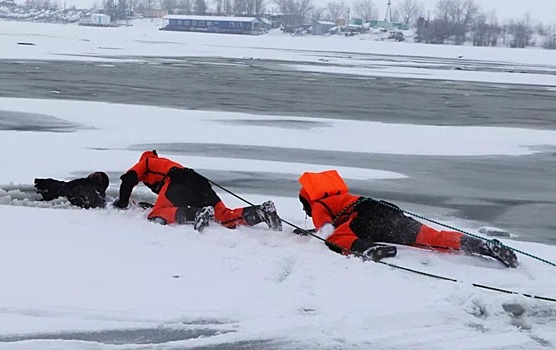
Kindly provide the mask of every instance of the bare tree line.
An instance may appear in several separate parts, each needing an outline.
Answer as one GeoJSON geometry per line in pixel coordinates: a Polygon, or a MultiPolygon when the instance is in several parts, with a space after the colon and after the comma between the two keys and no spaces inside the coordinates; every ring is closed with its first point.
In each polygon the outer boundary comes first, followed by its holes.
{"type": "Polygon", "coordinates": [[[213,12],[219,15],[252,16],[258,16],[266,13],[266,8],[267,4],[265,0],[210,0],[210,2],[207,0],[137,0],[136,10],[141,12],[145,9],[151,10],[154,8],[159,8],[170,13],[176,13],[190,15],[205,15],[209,10],[209,5],[213,5],[213,12]]]}
{"type": "MultiPolygon", "coordinates": [[[[419,0],[393,0],[392,20],[416,27],[416,42],[461,45],[467,42],[475,46],[495,46],[499,45],[520,48],[537,45],[549,49],[556,49],[556,24],[549,25],[535,24],[530,15],[526,14],[520,18],[500,22],[494,11],[486,12],[479,6],[479,0],[437,0],[433,10],[427,12],[419,0]],[[535,37],[541,37],[542,42],[535,42],[535,37]]],[[[171,13],[193,14],[202,15],[207,13],[209,6],[219,15],[251,16],[260,16],[267,13],[267,6],[281,14],[282,24],[294,27],[317,20],[333,22],[343,19],[348,22],[351,17],[366,20],[380,20],[381,12],[377,4],[385,7],[386,0],[353,0],[351,7],[345,0],[331,0],[323,7],[315,7],[312,0],[102,0],[104,6],[115,19],[125,17],[126,8],[133,8],[139,11],[160,8],[171,13]]],[[[25,6],[31,8],[50,9],[60,7],[55,0],[25,0],[25,6]]]]}
{"type": "Polygon", "coordinates": [[[483,11],[475,0],[440,0],[435,4],[434,17],[426,16],[420,16],[416,23],[417,31],[417,42],[441,44],[447,43],[461,45],[466,42],[470,42],[475,46],[494,46],[501,45],[517,48],[522,48],[539,44],[548,49],[556,49],[555,39],[556,35],[556,26],[545,26],[540,24],[535,27],[529,14],[525,14],[522,18],[514,19],[500,23],[494,11],[487,12],[483,11]],[[543,43],[536,43],[533,38],[535,33],[544,37],[543,43]]]}
{"type": "MultiPolygon", "coordinates": [[[[502,45],[520,48],[540,44],[547,48],[556,48],[555,41],[556,31],[555,26],[545,26],[539,25],[535,28],[529,15],[500,23],[494,11],[486,12],[480,7],[478,0],[437,0],[433,11],[426,11],[420,0],[401,0],[393,2],[392,21],[404,23],[417,28],[417,42],[461,45],[468,41],[476,46],[491,46],[502,45]],[[535,33],[545,37],[544,43],[535,43],[533,39],[535,33]]],[[[325,7],[316,7],[312,4],[312,0],[273,0],[280,12],[288,17],[286,24],[291,25],[299,25],[316,20],[336,22],[340,19],[360,18],[366,20],[380,20],[381,12],[376,3],[383,4],[387,1],[367,0],[354,0],[351,7],[343,0],[337,0],[328,2],[325,7]]]]}
{"type": "Polygon", "coordinates": [[[49,0],[25,0],[25,7],[29,8],[45,10],[56,10],[60,7],[59,6],[58,2],[49,0]]]}

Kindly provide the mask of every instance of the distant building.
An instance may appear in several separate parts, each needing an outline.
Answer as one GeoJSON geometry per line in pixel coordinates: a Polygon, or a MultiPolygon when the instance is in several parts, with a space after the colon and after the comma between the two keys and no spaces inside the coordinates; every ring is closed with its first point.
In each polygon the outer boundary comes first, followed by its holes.
{"type": "Polygon", "coordinates": [[[265,32],[263,29],[263,24],[256,17],[236,17],[214,16],[180,15],[169,15],[162,17],[165,24],[160,30],[181,31],[190,31],[216,33],[243,34],[261,34],[265,32]]]}
{"type": "Polygon", "coordinates": [[[90,20],[91,24],[96,25],[106,25],[110,24],[111,20],[111,19],[110,15],[104,14],[94,13],[96,14],[92,14],[90,20]]]}
{"type": "Polygon", "coordinates": [[[162,18],[167,15],[168,15],[168,11],[160,9],[144,9],[143,12],[143,17],[148,18],[162,18]]]}
{"type": "Polygon", "coordinates": [[[312,34],[315,35],[325,35],[329,33],[332,28],[336,26],[336,24],[332,22],[320,21],[314,20],[312,23],[312,34]]]}
{"type": "Polygon", "coordinates": [[[89,19],[78,22],[80,26],[106,27],[116,27],[119,25],[116,23],[112,23],[111,20],[111,16],[107,14],[96,13],[92,13],[94,14],[91,14],[89,19]]]}
{"type": "Polygon", "coordinates": [[[370,20],[366,22],[372,27],[377,27],[389,29],[392,28],[396,28],[402,30],[407,30],[409,29],[409,25],[404,23],[398,22],[394,22],[375,20],[370,20]]]}
{"type": "Polygon", "coordinates": [[[262,18],[258,18],[258,19],[261,23],[262,28],[268,30],[272,29],[272,25],[273,25],[271,20],[263,17],[262,18]]]}
{"type": "Polygon", "coordinates": [[[409,24],[404,23],[400,22],[394,22],[392,23],[395,28],[402,30],[409,30],[410,27],[409,24]]]}

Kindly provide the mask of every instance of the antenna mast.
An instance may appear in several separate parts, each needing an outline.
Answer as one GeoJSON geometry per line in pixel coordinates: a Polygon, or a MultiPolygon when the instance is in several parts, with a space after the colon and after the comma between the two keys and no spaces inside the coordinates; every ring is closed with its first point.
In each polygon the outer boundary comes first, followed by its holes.
{"type": "Polygon", "coordinates": [[[391,0],[388,0],[386,13],[385,16],[384,21],[387,22],[392,22],[392,15],[391,4],[391,0]]]}

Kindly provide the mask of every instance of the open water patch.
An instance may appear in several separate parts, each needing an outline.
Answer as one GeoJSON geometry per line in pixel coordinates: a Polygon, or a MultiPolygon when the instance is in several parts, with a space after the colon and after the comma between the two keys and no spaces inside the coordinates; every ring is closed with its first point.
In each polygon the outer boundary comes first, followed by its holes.
{"type": "Polygon", "coordinates": [[[267,127],[298,130],[301,129],[310,129],[318,127],[330,127],[333,125],[331,123],[312,121],[305,120],[283,119],[265,119],[267,118],[258,120],[248,119],[222,120],[218,121],[223,124],[238,126],[252,126],[267,127]]]}
{"type": "Polygon", "coordinates": [[[81,129],[87,129],[84,126],[79,124],[70,122],[60,118],[48,115],[34,113],[20,112],[0,110],[0,130],[24,131],[43,132],[54,132],[67,133],[74,132],[81,129]]]}
{"type": "Polygon", "coordinates": [[[34,340],[82,341],[114,345],[139,344],[161,344],[176,341],[188,340],[203,337],[209,337],[234,332],[236,330],[219,327],[209,327],[209,324],[191,328],[162,327],[139,329],[126,329],[95,331],[63,332],[42,333],[0,336],[0,343],[11,343],[34,340]]]}

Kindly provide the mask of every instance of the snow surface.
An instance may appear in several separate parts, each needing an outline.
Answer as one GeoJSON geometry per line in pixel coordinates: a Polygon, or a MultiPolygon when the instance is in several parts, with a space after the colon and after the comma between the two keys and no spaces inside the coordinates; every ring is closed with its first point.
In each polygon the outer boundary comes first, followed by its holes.
{"type": "MultiPolygon", "coordinates": [[[[556,51],[539,49],[519,49],[465,46],[436,45],[374,41],[371,36],[361,35],[352,37],[334,36],[319,36],[313,35],[294,37],[275,30],[268,34],[255,36],[243,35],[208,35],[204,33],[162,31],[157,30],[163,25],[161,21],[138,20],[133,22],[132,26],[113,28],[105,28],[41,23],[7,22],[0,21],[0,57],[14,59],[82,60],[136,59],[144,57],[154,57],[177,58],[201,56],[282,60],[287,61],[316,63],[341,64],[360,67],[371,66],[371,71],[378,65],[387,73],[390,69],[381,55],[401,56],[393,59],[406,63],[415,63],[410,59],[459,59],[494,64],[503,64],[513,69],[518,65],[556,69],[556,51]],[[34,45],[17,45],[18,41],[36,44],[34,45]]],[[[479,77],[477,81],[491,81],[487,75],[479,77]]],[[[425,76],[430,74],[428,69],[420,71],[425,76]]]]}
{"type": "MultiPolygon", "coordinates": [[[[459,283],[447,282],[332,253],[318,239],[293,235],[289,226],[282,232],[269,231],[264,225],[228,230],[212,224],[201,235],[189,226],[162,226],[149,223],[143,210],[80,210],[61,204],[55,208],[35,207],[17,191],[0,193],[0,217],[0,349],[131,349],[238,348],[251,344],[252,348],[313,349],[543,349],[556,347],[556,303],[474,288],[472,282],[524,293],[556,298],[555,268],[521,254],[518,269],[507,269],[491,259],[430,252],[400,246],[397,257],[387,262],[457,279],[459,283]]],[[[266,118],[262,116],[235,113],[207,112],[93,102],[0,98],[1,111],[22,112],[10,122],[41,127],[36,114],[46,115],[43,123],[67,126],[65,132],[21,131],[0,130],[0,184],[29,187],[34,177],[71,178],[74,173],[99,170],[121,174],[138,159],[140,152],[129,149],[136,144],[194,142],[366,152],[371,153],[466,155],[520,155],[532,153],[535,145],[556,145],[556,132],[510,128],[438,127],[276,116],[272,119],[313,121],[317,127],[285,131],[277,126],[250,126],[229,121],[266,118]],[[370,140],[389,135],[388,147],[379,142],[348,146],[344,140],[357,132],[373,135],[370,140]],[[152,116],[167,125],[183,125],[185,119],[189,128],[152,129],[152,116]],[[458,143],[461,134],[473,142],[458,143]],[[334,131],[336,143],[328,136],[334,131]]],[[[122,45],[121,55],[143,52],[137,41],[120,41],[122,32],[130,38],[131,28],[111,28],[92,42],[80,42],[81,27],[27,24],[0,23],[0,44],[2,57],[52,59],[59,53],[81,54],[91,47],[122,45]],[[32,38],[41,44],[26,53],[10,43],[32,38]],[[41,38],[30,35],[41,32],[41,38]]],[[[289,173],[294,179],[303,171],[323,170],[327,166],[281,162],[195,157],[168,155],[179,162],[197,169],[228,170],[235,164],[258,171],[289,173]]],[[[213,35],[210,43],[188,42],[188,51],[199,55],[238,54],[260,37],[240,37],[246,43],[241,49],[217,45],[240,45],[235,36],[213,35]]],[[[273,197],[281,217],[301,227],[308,227],[295,193],[285,193],[283,197],[273,197]]],[[[386,179],[406,176],[385,171],[345,167],[338,170],[347,179],[386,179]]],[[[502,239],[506,244],[556,262],[556,247],[502,239]]],[[[151,46],[151,53],[166,54],[180,45],[158,43],[151,46]]],[[[199,35],[153,32],[146,40],[168,34],[186,41],[199,35]]],[[[239,200],[217,190],[228,206],[244,206],[239,200]]],[[[263,195],[250,195],[247,199],[257,204],[270,198],[263,195]]],[[[118,182],[114,178],[108,192],[116,193],[118,182]]],[[[519,61],[511,49],[504,59],[519,61]]],[[[256,51],[272,57],[272,49],[256,51]]],[[[282,38],[276,38],[276,46],[286,45],[282,38]]],[[[271,48],[273,39],[264,44],[271,48]]]]}
{"type": "Polygon", "coordinates": [[[376,76],[389,76],[431,79],[443,79],[556,86],[556,50],[522,49],[437,45],[375,41],[371,36],[361,35],[352,37],[332,36],[308,36],[292,37],[276,30],[270,34],[255,36],[229,35],[209,35],[202,33],[159,31],[161,21],[138,20],[133,22],[133,26],[113,28],[104,28],[70,25],[12,22],[0,22],[0,58],[15,59],[31,59],[109,61],[114,59],[143,60],[149,57],[162,57],[166,60],[200,56],[260,59],[266,59],[310,63],[305,69],[327,72],[337,72],[376,76]],[[487,65],[491,67],[505,66],[509,70],[521,72],[525,69],[538,69],[549,70],[548,74],[528,73],[501,74],[497,71],[466,71],[478,65],[487,65]],[[437,69],[421,67],[424,63],[438,65],[437,69]],[[17,45],[22,42],[35,45],[17,45]]]}

